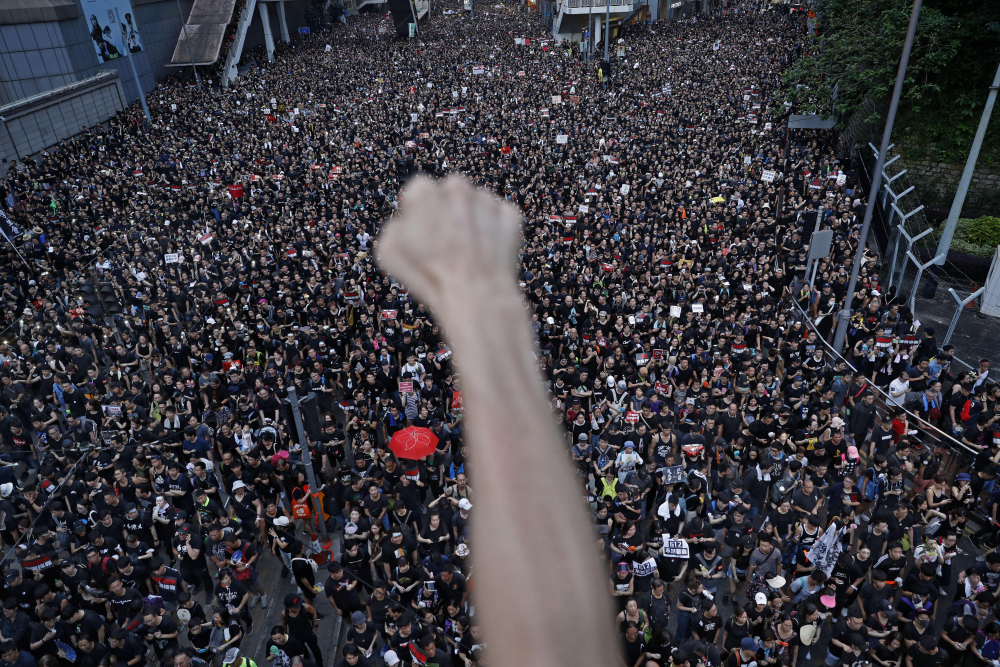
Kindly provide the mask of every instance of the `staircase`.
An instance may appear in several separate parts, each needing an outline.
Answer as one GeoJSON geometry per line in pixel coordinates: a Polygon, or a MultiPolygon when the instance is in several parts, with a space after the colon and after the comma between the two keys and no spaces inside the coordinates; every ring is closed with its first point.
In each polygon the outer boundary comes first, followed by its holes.
{"type": "Polygon", "coordinates": [[[246,0],[246,3],[240,15],[234,39],[226,58],[222,79],[223,86],[227,88],[229,83],[237,78],[239,64],[247,32],[253,18],[257,0],[246,0]]]}
{"type": "Polygon", "coordinates": [[[169,66],[180,67],[190,66],[192,62],[196,65],[211,65],[218,60],[226,29],[233,16],[237,0],[195,0],[185,25],[181,30],[169,66]]]}

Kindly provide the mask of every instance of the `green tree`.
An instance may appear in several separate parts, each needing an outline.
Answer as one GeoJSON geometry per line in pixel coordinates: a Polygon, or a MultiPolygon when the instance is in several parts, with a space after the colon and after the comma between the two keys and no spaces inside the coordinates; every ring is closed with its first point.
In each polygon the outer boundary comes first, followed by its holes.
{"type": "MultiPolygon", "coordinates": [[[[921,12],[902,94],[894,141],[906,145],[908,154],[923,154],[947,161],[963,161],[972,142],[991,82],[1000,61],[1000,3],[996,0],[926,0],[921,12]]],[[[836,117],[845,124],[866,100],[887,101],[892,91],[912,7],[912,0],[817,0],[818,34],[803,42],[802,55],[785,74],[791,97],[807,112],[831,112],[834,89],[836,93],[836,117]]],[[[1000,159],[1000,121],[993,121],[979,163],[1000,159]]]]}

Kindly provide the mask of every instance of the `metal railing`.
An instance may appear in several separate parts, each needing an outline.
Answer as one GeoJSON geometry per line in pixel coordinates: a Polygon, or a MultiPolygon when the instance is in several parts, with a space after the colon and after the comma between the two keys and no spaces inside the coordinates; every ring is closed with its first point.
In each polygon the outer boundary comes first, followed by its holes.
{"type": "MultiPolygon", "coordinates": [[[[979,454],[979,450],[964,443],[932,424],[926,421],[904,406],[898,406],[888,402],[888,394],[873,384],[869,383],[870,388],[876,397],[876,403],[883,409],[892,413],[899,407],[905,412],[910,427],[916,429],[924,442],[934,445],[940,445],[957,455],[958,461],[979,454]]],[[[842,361],[853,369],[859,370],[846,359],[826,341],[817,329],[808,314],[804,312],[798,302],[793,299],[794,311],[793,317],[803,323],[809,330],[814,332],[829,356],[836,361],[842,361]]]]}

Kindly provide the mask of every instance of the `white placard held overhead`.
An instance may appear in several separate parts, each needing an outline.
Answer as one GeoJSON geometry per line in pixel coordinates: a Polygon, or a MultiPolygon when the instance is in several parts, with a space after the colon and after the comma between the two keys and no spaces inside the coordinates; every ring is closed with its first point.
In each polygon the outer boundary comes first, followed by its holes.
{"type": "Polygon", "coordinates": [[[662,549],[662,556],[670,558],[688,559],[690,556],[690,550],[688,544],[683,540],[665,540],[662,549]]]}

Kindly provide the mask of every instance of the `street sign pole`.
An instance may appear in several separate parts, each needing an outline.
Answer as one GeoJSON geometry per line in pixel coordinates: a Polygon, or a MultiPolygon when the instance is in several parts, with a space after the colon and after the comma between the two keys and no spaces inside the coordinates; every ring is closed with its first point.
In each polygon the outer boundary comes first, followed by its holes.
{"type": "MultiPolygon", "coordinates": [[[[324,522],[322,505],[316,494],[317,486],[312,464],[310,450],[304,429],[298,397],[294,385],[289,385],[288,390],[288,396],[286,400],[291,408],[297,438],[302,450],[302,457],[313,502],[313,511],[319,525],[320,533],[325,543],[329,538],[325,520],[324,522]]],[[[300,400],[315,400],[315,396],[307,396],[300,400]]]]}

